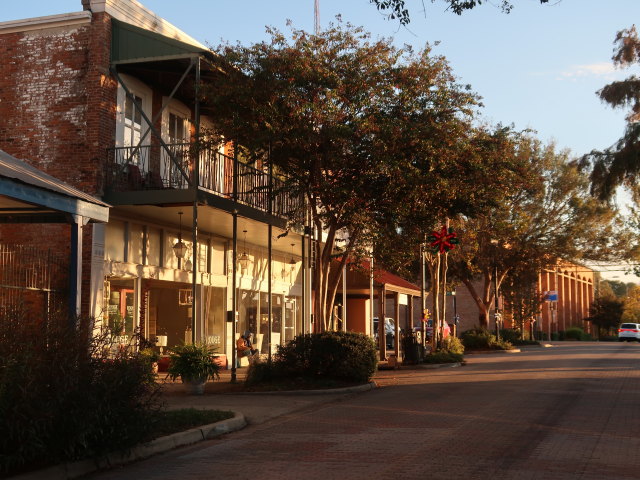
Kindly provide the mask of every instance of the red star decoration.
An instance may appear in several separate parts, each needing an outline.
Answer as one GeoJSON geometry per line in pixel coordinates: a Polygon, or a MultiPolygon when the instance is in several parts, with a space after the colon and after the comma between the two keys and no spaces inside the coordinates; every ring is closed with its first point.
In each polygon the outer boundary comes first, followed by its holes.
{"type": "Polygon", "coordinates": [[[459,242],[456,231],[455,233],[452,228],[447,229],[444,225],[440,230],[431,232],[429,239],[431,241],[430,245],[435,253],[444,253],[454,248],[459,242]]]}

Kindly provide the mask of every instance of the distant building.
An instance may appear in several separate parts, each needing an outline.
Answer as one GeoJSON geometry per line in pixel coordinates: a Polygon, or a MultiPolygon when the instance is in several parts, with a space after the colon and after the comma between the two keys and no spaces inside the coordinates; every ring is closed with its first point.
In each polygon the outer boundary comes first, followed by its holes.
{"type": "MultiPolygon", "coordinates": [[[[535,330],[544,332],[548,338],[554,333],[565,330],[572,326],[581,326],[588,334],[592,332],[591,324],[583,320],[589,315],[589,309],[594,299],[594,284],[596,272],[586,266],[563,261],[558,263],[555,268],[545,270],[539,274],[536,289],[543,301],[540,310],[536,316],[534,326],[535,330]]],[[[479,308],[464,285],[458,285],[455,298],[449,295],[447,307],[447,323],[454,324],[454,315],[458,313],[459,321],[457,332],[462,332],[479,326],[479,308]]],[[[495,301],[491,301],[489,329],[495,330],[495,301]]],[[[504,327],[513,327],[507,304],[504,312],[504,327]]],[[[530,331],[530,324],[524,327],[530,331]]],[[[500,297],[500,308],[502,309],[502,302],[500,297]]],[[[478,280],[478,288],[482,284],[478,280]]]]}

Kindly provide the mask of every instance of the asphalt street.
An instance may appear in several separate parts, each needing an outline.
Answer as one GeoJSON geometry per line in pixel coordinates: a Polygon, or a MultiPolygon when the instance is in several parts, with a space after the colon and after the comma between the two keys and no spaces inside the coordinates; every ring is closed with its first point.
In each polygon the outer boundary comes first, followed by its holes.
{"type": "MultiPolygon", "coordinates": [[[[92,475],[91,479],[259,479],[546,479],[640,479],[640,344],[564,342],[549,348],[531,347],[514,354],[473,354],[464,367],[434,370],[408,369],[380,372],[376,378],[379,388],[364,393],[336,396],[314,401],[302,401],[294,408],[286,408],[297,401],[295,396],[269,397],[254,394],[244,401],[248,410],[249,403],[282,406],[276,415],[257,415],[246,429],[113,470],[92,475]]],[[[212,402],[233,403],[233,398],[214,394],[212,402]]]]}

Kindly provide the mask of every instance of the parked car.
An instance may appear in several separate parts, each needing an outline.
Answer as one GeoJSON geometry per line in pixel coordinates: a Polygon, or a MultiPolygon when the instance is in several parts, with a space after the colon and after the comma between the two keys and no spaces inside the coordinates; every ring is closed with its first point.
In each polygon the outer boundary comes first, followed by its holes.
{"type": "MultiPolygon", "coordinates": [[[[385,327],[386,347],[388,349],[393,349],[395,346],[395,319],[386,316],[385,321],[384,329],[385,327]]],[[[378,343],[379,321],[379,317],[374,317],[373,319],[374,327],[374,337],[377,345],[378,343]]]]}
{"type": "Polygon", "coordinates": [[[619,341],[630,341],[634,340],[636,341],[640,341],[640,324],[636,323],[623,323],[618,330],[619,341]]]}

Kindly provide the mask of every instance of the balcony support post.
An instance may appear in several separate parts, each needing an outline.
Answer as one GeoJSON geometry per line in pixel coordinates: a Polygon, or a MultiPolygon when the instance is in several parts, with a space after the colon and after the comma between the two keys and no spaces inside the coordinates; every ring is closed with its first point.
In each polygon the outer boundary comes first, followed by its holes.
{"type": "MultiPolygon", "coordinates": [[[[199,98],[200,76],[200,58],[195,61],[196,72],[195,93],[194,124],[195,126],[195,137],[196,147],[192,162],[194,168],[193,173],[193,182],[192,186],[193,192],[193,213],[192,236],[193,251],[192,258],[192,326],[192,343],[196,343],[196,327],[200,318],[200,302],[198,301],[197,290],[198,260],[198,194],[200,163],[199,147],[200,127],[200,109],[199,98]]],[[[195,62],[192,58],[191,66],[195,62]]]]}
{"type": "MultiPolygon", "coordinates": [[[[273,231],[272,222],[269,220],[268,227],[268,267],[267,271],[268,275],[268,283],[267,281],[268,289],[268,359],[271,363],[272,347],[272,325],[273,313],[272,280],[272,243],[273,231]]],[[[268,190],[268,211],[269,215],[272,215],[273,204],[272,195],[273,191],[272,176],[272,168],[270,156],[270,147],[269,145],[268,172],[269,177],[268,190]]]]}

